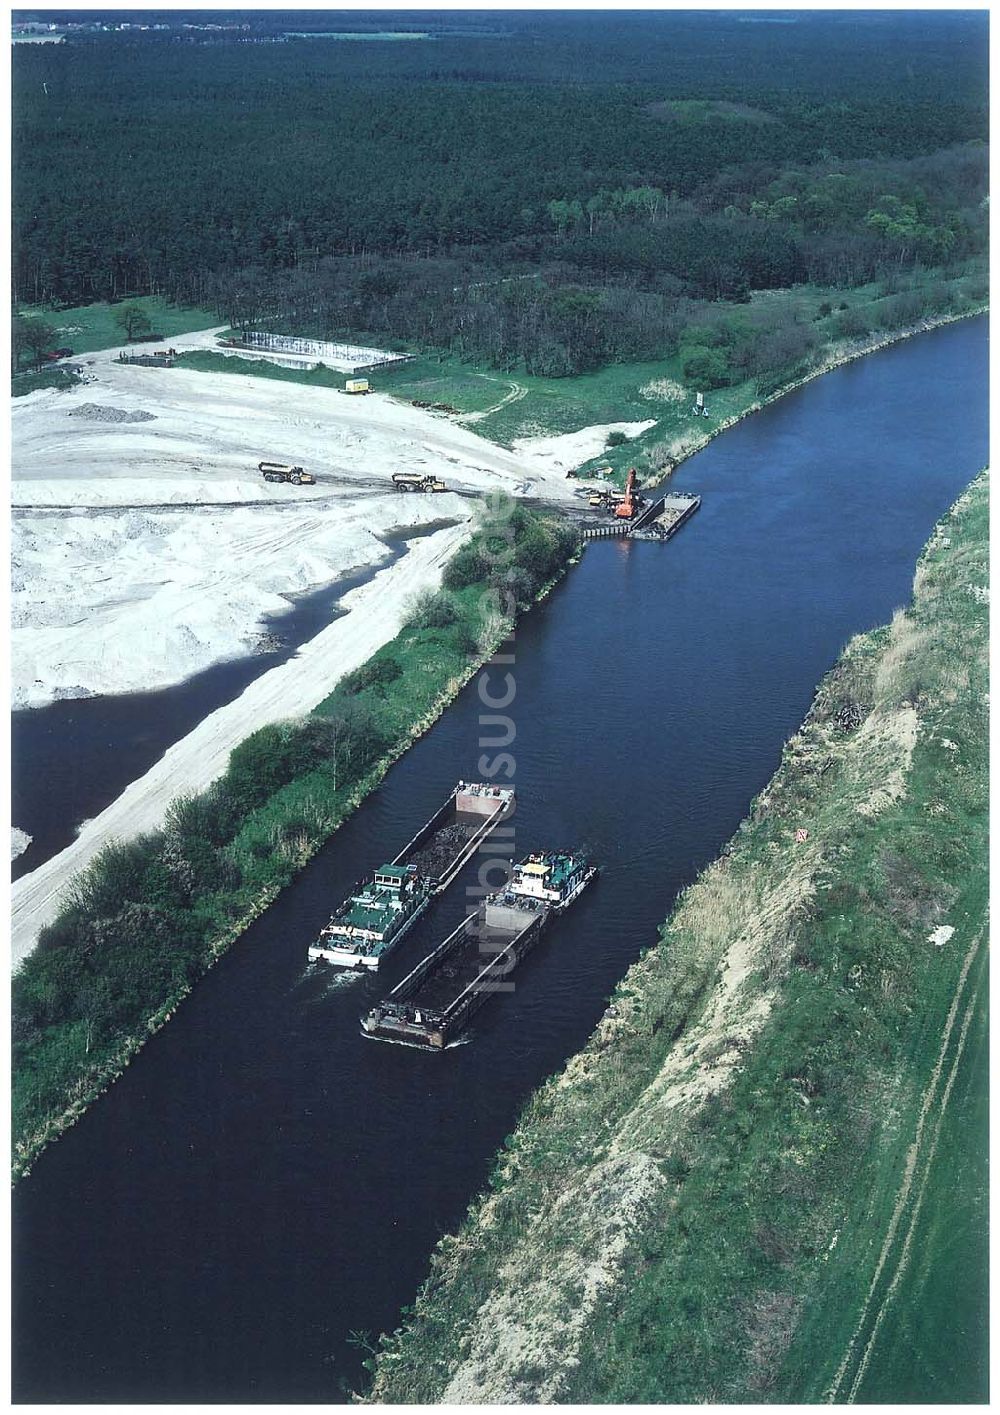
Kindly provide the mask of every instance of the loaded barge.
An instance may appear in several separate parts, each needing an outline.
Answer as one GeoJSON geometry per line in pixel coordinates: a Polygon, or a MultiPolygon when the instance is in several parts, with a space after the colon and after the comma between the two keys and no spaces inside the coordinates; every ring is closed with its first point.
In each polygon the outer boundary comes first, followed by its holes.
{"type": "Polygon", "coordinates": [[[583,532],[585,540],[612,537],[625,537],[636,540],[661,541],[669,540],[700,507],[701,496],[688,493],[674,493],[662,496],[638,511],[633,519],[623,518],[606,520],[586,527],[583,532]]]}
{"type": "Polygon", "coordinates": [[[456,1039],[476,1010],[494,993],[512,991],[509,975],[538,939],[552,913],[568,907],[597,874],[597,867],[581,855],[549,853],[533,855],[515,867],[507,887],[488,897],[476,913],[466,919],[361,1020],[362,1030],[372,1038],[440,1052],[456,1039]]]}
{"type": "Polygon", "coordinates": [[[309,961],[320,961],[344,968],[377,970],[382,960],[419,918],[435,895],[444,890],[497,826],[514,810],[514,789],[461,781],[441,807],[392,861],[375,871],[371,879],[356,886],[350,897],[342,903],[309,949],[309,961]]]}

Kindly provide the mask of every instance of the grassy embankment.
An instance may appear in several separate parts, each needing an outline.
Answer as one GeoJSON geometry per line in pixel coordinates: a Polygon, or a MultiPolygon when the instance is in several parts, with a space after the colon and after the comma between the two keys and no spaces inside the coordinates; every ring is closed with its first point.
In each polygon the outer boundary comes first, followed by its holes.
{"type": "Polygon", "coordinates": [[[13,1134],[15,1175],[25,1173],[42,1146],[75,1121],[189,992],[197,979],[266,908],[382,777],[395,759],[426,729],[510,630],[513,602],[522,613],[561,575],[578,545],[575,533],[557,522],[516,505],[492,513],[446,566],[443,591],[418,599],[402,632],[352,675],[348,675],[307,719],[261,728],[232,752],[226,774],[203,793],[174,803],[163,830],[106,848],[72,883],[67,903],[13,981],[14,1039],[13,1134]]]}
{"type": "Polygon", "coordinates": [[[851,641],[731,845],[682,897],[656,943],[626,975],[589,1044],[533,1096],[460,1233],[439,1243],[428,1280],[402,1330],[383,1340],[371,1398],[394,1403],[961,1401],[986,1400],[986,1100],[988,480],[984,472],[938,527],[918,565],[912,605],[885,627],[851,641]]]}
{"type": "MultiPolygon", "coordinates": [[[[691,346],[682,335],[679,351],[670,357],[642,363],[612,364],[596,372],[575,377],[543,378],[515,372],[508,376],[471,365],[454,356],[417,351],[410,363],[370,375],[375,390],[399,398],[449,406],[477,433],[508,448],[518,438],[574,432],[588,426],[619,422],[656,422],[646,432],[584,464],[583,472],[610,466],[619,482],[634,464],[649,480],[673,468],[717,433],[804,380],[888,342],[931,325],[980,311],[985,303],[985,276],[976,268],[949,277],[933,269],[892,282],[842,289],[805,285],[790,290],[757,292],[747,304],[701,303],[693,306],[690,338],[703,339],[706,315],[739,343],[755,326],[776,329],[808,328],[816,343],[805,357],[774,365],[752,377],[743,377],[706,393],[708,418],[693,417],[695,384],[685,378],[684,363],[691,346]]],[[[321,366],[313,370],[289,369],[204,351],[184,355],[180,362],[189,368],[305,383],[316,387],[343,388],[345,375],[321,366]]]]}
{"type": "MultiPolygon", "coordinates": [[[[103,302],[81,307],[60,309],[44,306],[25,307],[19,312],[24,318],[44,320],[56,330],[55,347],[72,347],[75,356],[126,344],[125,335],[115,316],[127,305],[140,307],[150,320],[152,332],[162,335],[165,340],[196,330],[214,327],[219,324],[218,316],[204,309],[174,306],[156,297],[143,296],[114,304],[103,302]]],[[[69,388],[80,381],[66,367],[50,367],[39,370],[25,370],[14,375],[11,382],[12,396],[21,396],[46,387],[69,388]]]]}

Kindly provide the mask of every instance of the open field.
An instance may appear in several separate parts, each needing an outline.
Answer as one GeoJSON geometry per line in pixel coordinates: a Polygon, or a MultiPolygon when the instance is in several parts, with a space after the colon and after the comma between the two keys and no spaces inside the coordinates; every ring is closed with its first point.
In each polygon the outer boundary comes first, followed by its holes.
{"type": "Polygon", "coordinates": [[[658,940],[624,978],[588,1045],[532,1098],[462,1229],[439,1243],[426,1285],[403,1329],[382,1340],[370,1400],[392,1403],[668,1403],[986,1400],[986,1116],[983,1062],[987,888],[988,480],[984,472],[939,525],[918,565],[912,606],[883,628],[854,639],[820,687],[807,719],[731,844],[682,897],[658,940]]]}
{"type": "Polygon", "coordinates": [[[116,304],[103,302],[67,309],[59,309],[44,305],[23,307],[21,313],[27,318],[39,318],[52,325],[57,334],[56,345],[71,347],[76,355],[112,347],[125,348],[127,343],[124,331],[116,321],[117,314],[126,306],[135,305],[145,312],[151,323],[151,332],[162,335],[165,341],[218,323],[212,312],[202,309],[172,305],[154,296],[135,296],[116,304]]]}

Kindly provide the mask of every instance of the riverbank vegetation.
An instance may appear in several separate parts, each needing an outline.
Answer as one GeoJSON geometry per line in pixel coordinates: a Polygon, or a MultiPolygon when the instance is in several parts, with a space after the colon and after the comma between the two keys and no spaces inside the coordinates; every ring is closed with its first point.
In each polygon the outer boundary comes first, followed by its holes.
{"type": "Polygon", "coordinates": [[[854,639],[820,687],[804,726],[786,746],[780,768],[725,851],[681,898],[657,941],[624,978],[588,1046],[534,1096],[496,1163],[492,1183],[457,1235],[440,1240],[426,1284],[401,1330],[382,1340],[370,1399],[390,1403],[684,1403],[986,1400],[986,1097],[988,482],[983,473],[938,526],[918,565],[912,604],[887,626],[854,639]]]}
{"type": "Polygon", "coordinates": [[[175,801],[161,830],[108,846],[72,883],[65,905],[13,979],[14,1053],[13,1128],[16,1173],[23,1172],[43,1145],[76,1117],[173,1010],[198,978],[292,878],[373,786],[414,737],[429,726],[473,671],[508,633],[514,621],[561,573],[578,547],[577,535],[563,523],[518,505],[496,504],[446,568],[442,590],[418,599],[403,630],[362,668],[344,678],[310,717],[264,726],[233,751],[225,774],[203,793],[175,801]]]}

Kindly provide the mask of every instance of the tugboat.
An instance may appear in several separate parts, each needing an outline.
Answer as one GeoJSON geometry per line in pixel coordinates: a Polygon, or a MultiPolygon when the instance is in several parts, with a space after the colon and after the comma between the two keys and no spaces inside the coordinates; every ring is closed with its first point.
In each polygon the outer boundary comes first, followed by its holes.
{"type": "Polygon", "coordinates": [[[375,872],[372,879],[342,904],[309,950],[310,960],[329,962],[341,967],[377,970],[381,956],[398,942],[426,908],[434,891],[432,882],[418,874],[414,865],[385,864],[375,872]]]}
{"type": "Polygon", "coordinates": [[[555,852],[530,856],[516,867],[509,886],[487,897],[476,913],[469,916],[360,1020],[366,1037],[441,1052],[454,1043],[476,1011],[492,994],[511,990],[510,974],[542,934],[552,914],[572,903],[599,871],[583,856],[555,852]]]}
{"type": "Polygon", "coordinates": [[[554,909],[561,910],[573,902],[597,873],[597,866],[590,863],[585,855],[557,852],[539,852],[531,855],[514,867],[511,879],[503,893],[507,893],[541,902],[554,909]]]}
{"type": "Polygon", "coordinates": [[[515,802],[514,788],[460,780],[447,799],[391,862],[382,866],[365,884],[356,886],[350,897],[338,908],[307,952],[311,962],[329,963],[342,968],[377,970],[383,957],[401,940],[435,895],[444,891],[499,825],[514,811],[515,802]]]}

